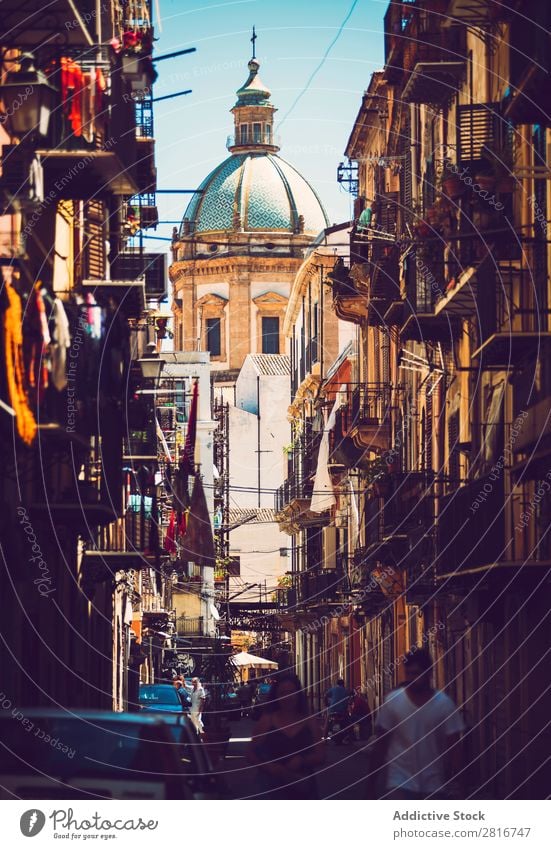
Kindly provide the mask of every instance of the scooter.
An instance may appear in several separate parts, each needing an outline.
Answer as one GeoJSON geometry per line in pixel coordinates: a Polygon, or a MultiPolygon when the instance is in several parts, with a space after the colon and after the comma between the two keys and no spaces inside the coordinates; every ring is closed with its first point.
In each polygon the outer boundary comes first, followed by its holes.
{"type": "Polygon", "coordinates": [[[330,740],[336,745],[342,745],[347,739],[350,732],[350,718],[348,714],[344,712],[336,712],[329,715],[328,726],[328,735],[330,740]]]}

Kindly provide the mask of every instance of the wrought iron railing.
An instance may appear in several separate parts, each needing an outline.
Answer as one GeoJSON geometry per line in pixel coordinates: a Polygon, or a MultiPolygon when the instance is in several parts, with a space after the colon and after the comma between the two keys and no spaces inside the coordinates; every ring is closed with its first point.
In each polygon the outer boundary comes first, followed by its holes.
{"type": "Polygon", "coordinates": [[[177,617],[176,622],[177,632],[179,636],[186,635],[203,635],[204,618],[202,616],[196,617],[188,617],[184,615],[177,617]]]}

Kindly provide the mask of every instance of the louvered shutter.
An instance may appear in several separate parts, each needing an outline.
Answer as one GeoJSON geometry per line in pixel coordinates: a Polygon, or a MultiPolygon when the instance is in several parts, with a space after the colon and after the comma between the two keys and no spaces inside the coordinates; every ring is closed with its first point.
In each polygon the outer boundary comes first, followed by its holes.
{"type": "Polygon", "coordinates": [[[103,279],[105,274],[106,259],[105,250],[105,236],[104,232],[105,220],[105,209],[102,201],[93,200],[85,203],[84,238],[84,262],[83,275],[85,279],[103,279]]]}

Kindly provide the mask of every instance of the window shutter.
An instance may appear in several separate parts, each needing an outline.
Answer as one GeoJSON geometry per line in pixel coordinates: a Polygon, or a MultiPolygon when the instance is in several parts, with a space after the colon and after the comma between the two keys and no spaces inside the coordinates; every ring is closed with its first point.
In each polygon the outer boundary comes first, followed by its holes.
{"type": "Polygon", "coordinates": [[[106,262],[104,226],[105,222],[105,213],[103,201],[92,200],[85,203],[84,230],[84,242],[83,251],[84,255],[83,272],[84,279],[104,279],[106,262]]]}
{"type": "Polygon", "coordinates": [[[451,479],[451,486],[454,487],[458,486],[460,473],[458,444],[459,440],[459,411],[450,415],[448,421],[448,435],[449,467],[449,475],[451,479]]]}

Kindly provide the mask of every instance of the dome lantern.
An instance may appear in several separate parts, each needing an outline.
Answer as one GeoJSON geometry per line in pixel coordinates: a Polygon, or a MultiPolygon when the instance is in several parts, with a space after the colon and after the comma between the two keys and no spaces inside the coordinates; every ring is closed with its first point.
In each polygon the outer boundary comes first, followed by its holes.
{"type": "Polygon", "coordinates": [[[273,134],[273,115],[277,111],[270,101],[271,92],[260,79],[258,75],[260,64],[256,58],[254,48],[256,36],[253,28],[253,56],[248,64],[249,75],[246,81],[237,91],[237,102],[231,111],[234,116],[234,135],[228,138],[227,146],[231,153],[266,152],[276,153],[279,149],[273,134]]]}

